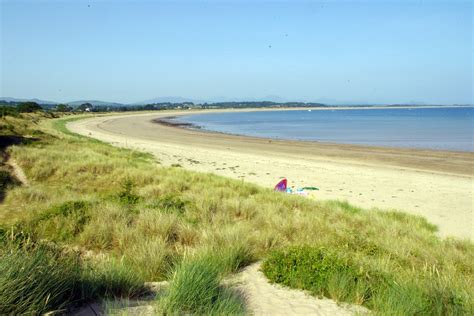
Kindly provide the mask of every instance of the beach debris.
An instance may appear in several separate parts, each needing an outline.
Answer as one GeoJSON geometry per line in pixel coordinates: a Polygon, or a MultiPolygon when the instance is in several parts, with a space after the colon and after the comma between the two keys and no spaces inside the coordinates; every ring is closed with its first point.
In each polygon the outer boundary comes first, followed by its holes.
{"type": "Polygon", "coordinates": [[[308,187],[303,187],[302,190],[319,190],[319,188],[312,186],[308,187]]]}
{"type": "Polygon", "coordinates": [[[305,196],[309,195],[307,194],[309,193],[300,188],[298,188],[295,190],[291,189],[293,188],[288,188],[287,191],[287,193],[292,194],[305,196]]]}

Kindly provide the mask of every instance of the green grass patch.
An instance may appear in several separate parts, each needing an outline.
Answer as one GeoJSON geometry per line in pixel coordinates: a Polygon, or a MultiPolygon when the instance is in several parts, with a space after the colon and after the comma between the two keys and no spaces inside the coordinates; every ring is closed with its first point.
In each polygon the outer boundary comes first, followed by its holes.
{"type": "Polygon", "coordinates": [[[92,204],[90,202],[82,201],[68,201],[58,205],[54,206],[34,217],[26,223],[21,226],[25,227],[32,234],[39,237],[48,237],[52,240],[57,241],[69,241],[82,232],[85,226],[88,222],[90,218],[89,210],[92,204]]]}
{"type": "Polygon", "coordinates": [[[296,288],[307,290],[315,295],[328,297],[340,301],[364,305],[370,309],[383,314],[410,315],[416,314],[437,315],[467,315],[472,309],[473,300],[461,286],[448,285],[441,275],[435,275],[409,278],[377,269],[377,267],[362,263],[336,250],[306,246],[300,246],[272,252],[262,265],[263,273],[273,282],[296,288]]]}

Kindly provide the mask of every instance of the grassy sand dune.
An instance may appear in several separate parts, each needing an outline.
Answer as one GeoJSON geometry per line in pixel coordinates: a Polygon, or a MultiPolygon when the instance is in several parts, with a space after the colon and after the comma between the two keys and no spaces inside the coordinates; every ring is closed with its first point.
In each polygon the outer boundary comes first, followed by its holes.
{"type": "Polygon", "coordinates": [[[316,186],[321,189],[314,196],[318,199],[344,199],[355,205],[366,208],[395,209],[423,216],[439,227],[441,236],[452,236],[474,239],[473,230],[474,154],[424,150],[384,148],[261,139],[182,129],[152,123],[153,118],[174,115],[189,114],[189,111],[174,112],[100,117],[68,124],[73,131],[124,147],[152,153],[165,165],[180,165],[188,169],[218,174],[271,188],[282,177],[287,177],[295,187],[316,186]]]}
{"type": "MultiPolygon", "coordinates": [[[[423,218],[392,211],[384,212],[356,207],[342,201],[318,201],[274,192],[256,185],[207,173],[159,166],[152,155],[114,147],[96,140],[64,133],[66,121],[62,119],[38,125],[29,118],[19,118],[25,124],[15,132],[37,137],[27,144],[8,147],[8,152],[25,172],[30,186],[14,186],[8,189],[0,208],[1,240],[0,262],[11,262],[0,266],[0,303],[0,312],[43,311],[69,307],[90,297],[134,297],[142,291],[140,285],[147,281],[170,280],[170,289],[156,300],[157,311],[227,314],[247,312],[242,302],[219,283],[221,279],[258,260],[266,260],[278,273],[279,251],[308,246],[317,249],[331,249],[330,256],[315,256],[315,264],[333,258],[356,274],[346,274],[336,282],[339,270],[331,271],[330,291],[321,292],[333,299],[366,306],[376,312],[400,314],[411,313],[415,304],[418,312],[429,311],[469,313],[473,311],[474,247],[471,242],[454,239],[440,239],[436,234],[436,228],[423,218]],[[21,262],[26,264],[37,257],[32,254],[44,244],[55,253],[44,255],[46,262],[69,276],[74,273],[65,285],[67,297],[49,304],[44,304],[50,292],[48,283],[39,282],[34,291],[15,291],[24,277],[21,262]],[[359,278],[361,274],[369,277],[382,275],[389,282],[375,291],[347,286],[347,279],[359,278]],[[53,258],[67,257],[72,252],[75,266],[65,265],[53,258]],[[192,292],[186,284],[187,279],[195,280],[192,292]],[[38,298],[40,304],[30,305],[32,297],[38,298]],[[406,296],[414,298],[407,303],[406,296]]],[[[38,273],[38,281],[48,276],[43,273],[38,273]]],[[[11,124],[14,120],[9,118],[1,124],[11,124]]],[[[306,273],[303,259],[301,269],[306,273]]]]}

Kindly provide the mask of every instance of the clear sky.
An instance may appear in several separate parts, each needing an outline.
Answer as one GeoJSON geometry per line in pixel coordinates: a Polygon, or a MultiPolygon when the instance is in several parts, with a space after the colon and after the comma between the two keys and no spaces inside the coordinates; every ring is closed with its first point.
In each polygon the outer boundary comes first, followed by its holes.
{"type": "Polygon", "coordinates": [[[1,96],[65,101],[93,99],[121,102],[135,102],[162,96],[178,96],[200,100],[262,99],[279,97],[286,100],[389,103],[418,102],[442,104],[473,103],[473,3],[469,1],[324,1],[58,1],[1,1],[1,96]]]}

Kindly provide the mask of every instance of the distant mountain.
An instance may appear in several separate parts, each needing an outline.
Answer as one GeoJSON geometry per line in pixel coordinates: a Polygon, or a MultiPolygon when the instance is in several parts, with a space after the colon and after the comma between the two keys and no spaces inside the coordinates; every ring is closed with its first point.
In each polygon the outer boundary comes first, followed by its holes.
{"type": "Polygon", "coordinates": [[[39,104],[58,104],[58,102],[45,100],[35,99],[37,98],[29,99],[16,98],[6,97],[0,97],[0,101],[13,102],[35,102],[39,104]]]}
{"type": "Polygon", "coordinates": [[[185,98],[177,96],[169,96],[165,97],[159,97],[152,99],[142,101],[133,103],[129,105],[142,105],[160,103],[177,103],[192,102],[196,104],[197,103],[204,103],[207,101],[193,99],[185,98]]]}
{"type": "Polygon", "coordinates": [[[68,105],[73,106],[78,106],[85,103],[89,103],[93,105],[94,106],[125,106],[125,104],[120,103],[112,102],[97,100],[77,100],[79,101],[75,101],[67,102],[68,105]]]}

